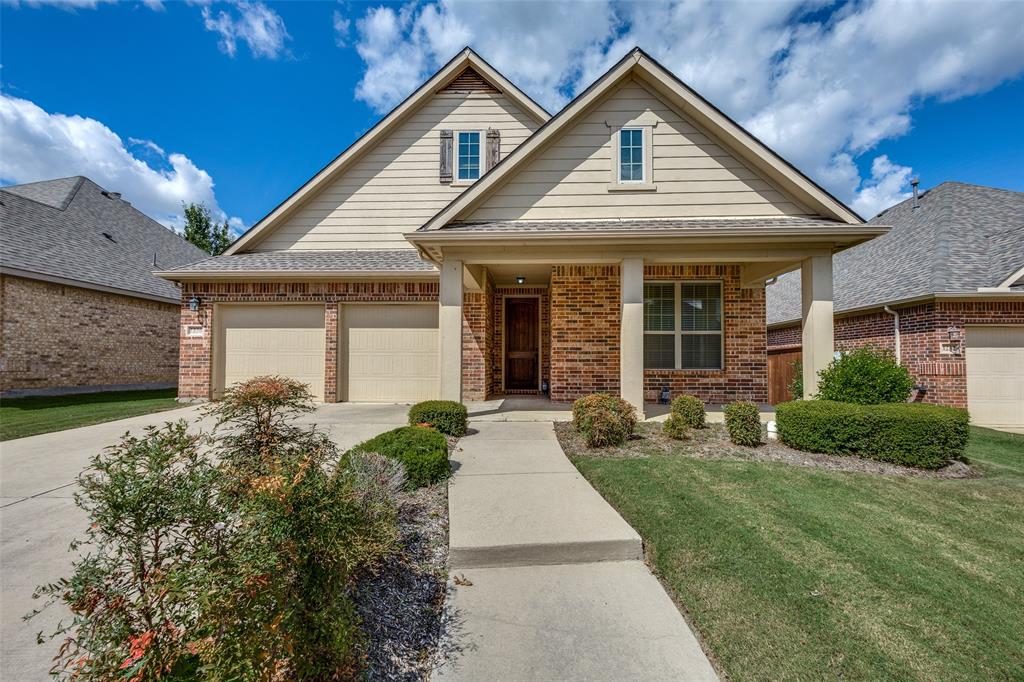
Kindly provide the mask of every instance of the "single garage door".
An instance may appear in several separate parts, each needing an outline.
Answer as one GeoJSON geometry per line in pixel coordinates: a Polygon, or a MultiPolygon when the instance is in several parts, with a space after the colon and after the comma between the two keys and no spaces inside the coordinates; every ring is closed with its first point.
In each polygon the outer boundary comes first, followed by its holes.
{"type": "Polygon", "coordinates": [[[968,326],[966,333],[966,356],[968,407],[973,424],[983,426],[1024,428],[1024,326],[968,326]]]}
{"type": "Polygon", "coordinates": [[[371,305],[352,304],[342,306],[340,354],[344,361],[339,363],[339,385],[346,388],[342,399],[354,402],[413,402],[439,397],[439,355],[438,306],[434,304],[410,305],[403,304],[371,305]]]}
{"type": "Polygon", "coordinates": [[[316,305],[226,305],[217,307],[221,351],[218,358],[221,367],[219,389],[250,378],[263,375],[282,375],[308,384],[314,397],[320,400],[324,397],[325,344],[324,307],[316,305]]]}

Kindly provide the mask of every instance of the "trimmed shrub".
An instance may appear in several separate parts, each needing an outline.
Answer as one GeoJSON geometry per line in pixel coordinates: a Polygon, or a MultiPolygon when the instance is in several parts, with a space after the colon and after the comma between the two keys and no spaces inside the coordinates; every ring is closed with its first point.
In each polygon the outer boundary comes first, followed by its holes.
{"type": "Polygon", "coordinates": [[[803,399],[804,392],[803,387],[803,367],[801,359],[793,362],[794,376],[787,388],[793,400],[799,400],[803,399]]]}
{"type": "Polygon", "coordinates": [[[689,427],[680,416],[674,413],[669,415],[668,419],[664,422],[663,429],[664,434],[670,438],[677,440],[681,440],[685,438],[689,431],[689,427]]]}
{"type": "Polygon", "coordinates": [[[428,424],[442,433],[454,437],[461,437],[466,434],[468,422],[468,415],[467,408],[459,402],[444,400],[431,400],[415,404],[409,409],[409,425],[428,424]]]}
{"type": "Polygon", "coordinates": [[[685,395],[679,396],[672,400],[670,407],[672,416],[678,418],[684,426],[700,429],[706,427],[706,418],[705,407],[703,401],[693,396],[685,395]]]}
{"type": "Polygon", "coordinates": [[[584,438],[589,447],[598,447],[612,445],[622,445],[634,431],[637,419],[635,410],[631,404],[621,398],[607,394],[597,393],[578,399],[573,406],[573,425],[584,438]]]}
{"type": "Polygon", "coordinates": [[[396,460],[403,464],[409,487],[416,488],[432,484],[447,479],[450,474],[447,441],[442,433],[432,428],[416,426],[405,426],[383,433],[354,447],[349,453],[377,453],[396,460]]]}
{"type": "Polygon", "coordinates": [[[724,409],[725,424],[729,434],[730,439],[734,444],[753,447],[762,444],[762,432],[758,405],[748,401],[736,401],[726,405],[724,409]]]}
{"type": "Polygon", "coordinates": [[[780,439],[789,446],[806,451],[840,455],[855,455],[902,465],[928,469],[941,468],[953,460],[962,459],[969,435],[969,420],[966,410],[926,404],[906,403],[863,405],[821,400],[783,403],[776,406],[776,421],[780,439]]]}
{"type": "Polygon", "coordinates": [[[822,400],[869,405],[888,403],[901,403],[906,401],[914,385],[914,381],[907,369],[896,362],[892,354],[887,351],[870,347],[863,347],[841,355],[820,372],[817,397],[822,400]]]}

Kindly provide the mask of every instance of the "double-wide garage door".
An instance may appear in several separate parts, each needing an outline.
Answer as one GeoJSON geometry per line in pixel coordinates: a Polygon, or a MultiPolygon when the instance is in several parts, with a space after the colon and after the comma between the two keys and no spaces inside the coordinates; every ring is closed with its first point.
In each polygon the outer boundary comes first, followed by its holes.
{"type": "MultiPolygon", "coordinates": [[[[438,310],[435,304],[396,304],[376,305],[350,304],[340,306],[339,319],[338,377],[339,399],[356,402],[410,402],[437,397],[439,384],[438,335],[438,310]]],[[[316,399],[324,399],[325,389],[326,345],[325,310],[323,305],[253,305],[219,305],[215,356],[218,369],[216,391],[259,375],[282,375],[307,383],[316,399]]]]}
{"type": "Polygon", "coordinates": [[[982,426],[1024,428],[1024,326],[967,326],[966,331],[966,360],[968,407],[972,423],[982,426]]]}

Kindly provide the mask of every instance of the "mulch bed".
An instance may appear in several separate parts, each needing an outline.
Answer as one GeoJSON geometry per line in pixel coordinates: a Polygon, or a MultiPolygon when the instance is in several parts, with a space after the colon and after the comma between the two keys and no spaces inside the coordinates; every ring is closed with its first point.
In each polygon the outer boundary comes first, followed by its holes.
{"type": "Polygon", "coordinates": [[[569,457],[643,458],[654,456],[684,456],[708,459],[741,459],[764,462],[775,462],[798,466],[840,471],[924,478],[957,479],[979,477],[977,471],[964,462],[954,462],[939,470],[924,470],[853,456],[842,456],[805,452],[793,449],[776,440],[767,441],[757,448],[735,445],[730,440],[723,424],[709,424],[707,428],[691,430],[687,439],[677,441],[665,436],[660,422],[646,422],[639,424],[633,437],[620,447],[588,448],[570,422],[555,422],[555,432],[563,449],[569,457]]]}
{"type": "Polygon", "coordinates": [[[402,551],[388,559],[375,575],[368,576],[359,583],[353,597],[367,637],[365,673],[368,680],[424,680],[429,676],[438,651],[443,645],[450,620],[445,611],[448,549],[448,521],[447,484],[443,482],[403,494],[399,509],[399,528],[402,551]]]}

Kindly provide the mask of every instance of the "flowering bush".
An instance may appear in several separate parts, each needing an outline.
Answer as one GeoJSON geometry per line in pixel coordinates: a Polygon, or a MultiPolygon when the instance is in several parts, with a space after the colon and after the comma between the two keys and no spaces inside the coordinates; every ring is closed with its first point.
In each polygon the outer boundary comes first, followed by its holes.
{"type": "Polygon", "coordinates": [[[49,602],[64,601],[74,616],[53,634],[65,638],[53,671],[79,680],[215,679],[300,680],[349,679],[358,675],[362,637],[350,594],[354,581],[397,547],[397,511],[394,491],[405,482],[401,468],[368,455],[342,463],[336,446],[320,431],[291,427],[290,420],[313,405],[305,386],[284,378],[261,377],[229,390],[225,400],[208,408],[223,428],[214,439],[190,433],[184,421],[147,431],[142,438],[129,437],[96,457],[79,480],[82,490],[75,502],[87,512],[91,522],[85,539],[89,552],[74,561],[72,576],[38,590],[49,602]]]}

